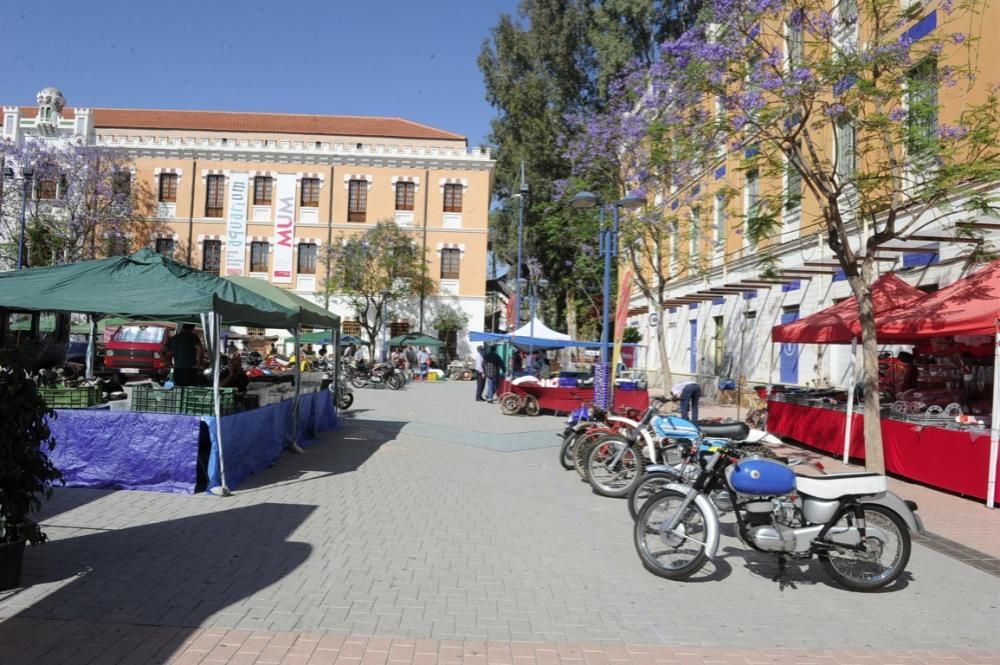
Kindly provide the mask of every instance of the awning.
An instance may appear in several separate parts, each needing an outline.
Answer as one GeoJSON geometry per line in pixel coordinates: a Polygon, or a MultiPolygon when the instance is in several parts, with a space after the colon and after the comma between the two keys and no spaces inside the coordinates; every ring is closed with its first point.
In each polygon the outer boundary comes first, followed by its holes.
{"type": "Polygon", "coordinates": [[[410,345],[421,347],[439,347],[444,346],[444,342],[423,333],[409,333],[391,338],[387,344],[391,347],[398,347],[410,345]]]}

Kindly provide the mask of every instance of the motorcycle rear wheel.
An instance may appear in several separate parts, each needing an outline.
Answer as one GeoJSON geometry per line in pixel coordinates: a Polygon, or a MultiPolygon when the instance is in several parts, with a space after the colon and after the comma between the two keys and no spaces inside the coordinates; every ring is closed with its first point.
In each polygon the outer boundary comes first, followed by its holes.
{"type": "MultiPolygon", "coordinates": [[[[874,504],[863,504],[865,525],[877,527],[889,539],[884,541],[872,533],[868,533],[865,540],[866,552],[857,552],[853,550],[832,551],[819,555],[822,566],[834,581],[850,590],[862,592],[874,591],[889,585],[904,571],[910,557],[911,541],[908,528],[899,515],[885,507],[874,504]],[[887,557],[889,562],[882,563],[887,557]]],[[[854,513],[847,513],[833,529],[843,526],[853,527],[855,520],[854,513]]]]}
{"type": "Polygon", "coordinates": [[[342,410],[346,410],[350,408],[354,401],[354,397],[353,393],[344,391],[340,396],[338,400],[338,407],[342,410]]]}
{"type": "Polygon", "coordinates": [[[650,572],[665,579],[684,580],[702,568],[707,559],[704,540],[706,536],[709,520],[715,519],[715,515],[705,515],[697,503],[692,501],[685,510],[676,528],[670,533],[660,534],[661,524],[669,520],[680,508],[685,498],[684,493],[668,489],[653,496],[643,505],[636,519],[634,530],[634,540],[637,552],[643,565],[650,572]]]}
{"type": "Polygon", "coordinates": [[[619,436],[611,436],[603,439],[592,449],[587,462],[588,479],[594,491],[604,497],[619,498],[627,496],[637,484],[641,477],[643,462],[642,454],[625,439],[619,436]],[[623,447],[625,449],[617,463],[611,466],[623,447]]]}
{"type": "Polygon", "coordinates": [[[350,376],[349,381],[352,386],[359,389],[365,387],[367,383],[367,379],[364,375],[355,373],[350,376]]]}
{"type": "Polygon", "coordinates": [[[602,437],[609,435],[614,434],[613,430],[605,426],[597,425],[586,430],[579,435],[574,447],[573,458],[574,467],[582,479],[589,481],[587,470],[587,461],[593,448],[602,437]]]}
{"type": "Polygon", "coordinates": [[[576,442],[580,434],[572,429],[564,435],[562,444],[559,455],[559,460],[562,467],[567,470],[574,469],[573,455],[576,442]]]}
{"type": "Polygon", "coordinates": [[[394,390],[399,390],[404,386],[405,382],[404,378],[400,374],[394,373],[387,378],[386,382],[389,387],[394,390]]]}

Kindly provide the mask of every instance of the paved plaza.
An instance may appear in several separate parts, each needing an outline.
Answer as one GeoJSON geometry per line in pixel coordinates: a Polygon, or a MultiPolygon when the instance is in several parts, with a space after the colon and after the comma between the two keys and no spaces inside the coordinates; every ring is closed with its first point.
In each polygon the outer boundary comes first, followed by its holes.
{"type": "Polygon", "coordinates": [[[410,384],[403,391],[359,390],[343,427],[247,481],[230,498],[61,488],[47,505],[43,524],[52,541],[27,551],[22,589],[0,594],[0,664],[169,663],[477,663],[594,665],[600,663],[1000,663],[1000,578],[995,567],[1000,516],[973,502],[896,482],[897,491],[930,503],[925,519],[940,540],[915,542],[908,570],[895,586],[879,594],[856,594],[832,585],[816,561],[792,566],[785,587],[773,581],[775,560],[747,552],[735,538],[724,537],[721,558],[688,583],[672,583],[645,572],[634,551],[625,502],[598,496],[557,461],[561,417],[504,417],[497,406],[473,402],[473,383],[410,384]],[[976,525],[974,539],[962,543],[962,521],[976,525]]]}

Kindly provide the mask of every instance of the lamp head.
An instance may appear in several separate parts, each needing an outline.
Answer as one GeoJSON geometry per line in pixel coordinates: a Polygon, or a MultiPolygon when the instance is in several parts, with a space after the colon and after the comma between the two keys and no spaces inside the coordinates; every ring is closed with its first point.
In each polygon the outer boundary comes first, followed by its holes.
{"type": "Polygon", "coordinates": [[[528,283],[527,279],[522,277],[516,280],[518,285],[522,289],[526,287],[528,283]]]}
{"type": "Polygon", "coordinates": [[[26,179],[31,179],[33,175],[33,167],[29,166],[25,166],[22,170],[22,176],[26,179]]]}
{"type": "Polygon", "coordinates": [[[638,209],[644,207],[647,203],[645,196],[639,192],[632,192],[616,203],[616,205],[627,209],[638,209]]]}
{"type": "Polygon", "coordinates": [[[550,284],[549,280],[543,278],[538,281],[538,287],[542,289],[547,288],[550,284]]]}
{"type": "Polygon", "coordinates": [[[581,191],[576,194],[571,201],[571,206],[575,208],[582,209],[593,208],[599,204],[599,199],[597,195],[587,191],[581,191]]]}
{"type": "Polygon", "coordinates": [[[4,168],[3,172],[3,176],[8,179],[10,179],[14,178],[14,172],[12,168],[8,166],[4,168]]]}

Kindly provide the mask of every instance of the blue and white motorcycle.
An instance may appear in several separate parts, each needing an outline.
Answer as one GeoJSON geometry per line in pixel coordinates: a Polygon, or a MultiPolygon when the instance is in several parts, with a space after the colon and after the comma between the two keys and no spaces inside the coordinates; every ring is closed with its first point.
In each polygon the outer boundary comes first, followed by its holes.
{"type": "Polygon", "coordinates": [[[903,500],[888,490],[886,476],[872,473],[851,473],[815,476],[798,475],[780,461],[743,456],[738,447],[724,441],[705,447],[700,472],[691,484],[675,483],[649,498],[640,508],[634,527],[635,547],[646,570],[665,578],[684,581],[717,555],[720,533],[719,512],[711,497],[716,490],[725,489],[732,503],[740,538],[750,548],[779,557],[779,578],[783,575],[787,560],[818,557],[825,570],[838,584],[855,591],[875,591],[893,582],[905,570],[911,551],[910,531],[923,532],[915,503],[903,500]]]}

